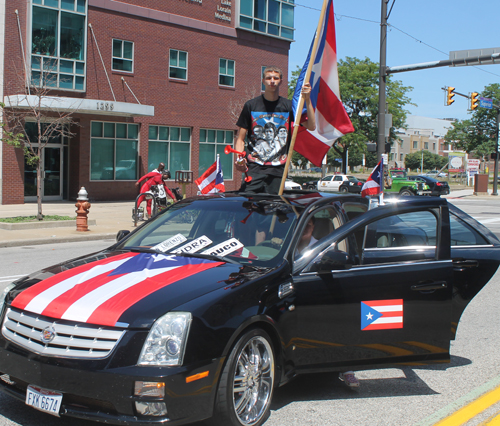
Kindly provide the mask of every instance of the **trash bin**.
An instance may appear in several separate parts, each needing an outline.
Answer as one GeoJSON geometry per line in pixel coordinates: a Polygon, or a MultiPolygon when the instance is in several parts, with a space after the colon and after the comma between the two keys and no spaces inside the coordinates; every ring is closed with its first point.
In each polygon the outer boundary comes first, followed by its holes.
{"type": "Polygon", "coordinates": [[[474,177],[474,195],[487,194],[488,194],[488,188],[489,178],[488,174],[476,174],[474,177]]]}

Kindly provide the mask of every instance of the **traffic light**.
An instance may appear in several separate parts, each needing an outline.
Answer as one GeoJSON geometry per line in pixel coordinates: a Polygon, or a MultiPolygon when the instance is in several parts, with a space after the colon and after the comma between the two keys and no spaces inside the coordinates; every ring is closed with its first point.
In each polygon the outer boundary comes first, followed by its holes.
{"type": "Polygon", "coordinates": [[[471,101],[471,110],[475,110],[478,106],[478,101],[479,103],[478,96],[479,95],[477,92],[473,92],[470,99],[471,101]]]}
{"type": "Polygon", "coordinates": [[[451,104],[456,101],[452,98],[455,96],[454,90],[456,89],[453,87],[447,87],[447,100],[446,105],[451,105],[451,104]]]}
{"type": "Polygon", "coordinates": [[[495,153],[491,153],[491,157],[490,155],[491,160],[496,160],[497,156],[497,154],[495,153]]]}

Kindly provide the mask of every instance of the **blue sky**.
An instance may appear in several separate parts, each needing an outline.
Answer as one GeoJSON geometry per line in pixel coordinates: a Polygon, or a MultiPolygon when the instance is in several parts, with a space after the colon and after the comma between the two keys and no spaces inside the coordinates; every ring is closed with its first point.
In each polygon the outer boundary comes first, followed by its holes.
{"type": "MultiPolygon", "coordinates": [[[[448,51],[500,47],[500,32],[497,24],[500,13],[500,0],[396,0],[389,18],[387,45],[387,63],[389,67],[448,59],[448,51]]],[[[392,78],[402,81],[403,85],[414,87],[409,96],[418,107],[407,106],[411,114],[435,118],[468,118],[468,100],[456,95],[454,104],[445,107],[442,86],[454,86],[459,93],[481,92],[487,84],[500,83],[500,64],[474,67],[445,67],[394,74],[392,78]]],[[[355,57],[362,59],[366,57],[375,62],[379,62],[380,50],[380,34],[381,0],[334,0],[338,58],[355,57]]],[[[295,0],[295,41],[291,46],[289,60],[289,72],[303,65],[317,26],[323,0],[295,0]]]]}

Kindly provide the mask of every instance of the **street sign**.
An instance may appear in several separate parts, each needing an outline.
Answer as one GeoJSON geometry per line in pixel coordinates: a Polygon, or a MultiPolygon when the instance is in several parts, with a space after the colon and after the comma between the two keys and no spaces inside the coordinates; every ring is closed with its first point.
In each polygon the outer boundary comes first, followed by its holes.
{"type": "Polygon", "coordinates": [[[487,55],[492,55],[500,52],[500,47],[495,48],[471,49],[468,50],[452,51],[449,52],[449,60],[464,59],[466,58],[471,59],[466,63],[453,65],[451,66],[483,65],[492,64],[496,64],[500,62],[498,59],[490,59],[478,61],[474,61],[475,58],[487,55]]]}
{"type": "Polygon", "coordinates": [[[467,162],[467,168],[469,171],[474,170],[478,170],[480,165],[480,160],[478,159],[468,159],[467,162]]]}
{"type": "Polygon", "coordinates": [[[479,102],[479,106],[483,108],[492,109],[493,107],[493,101],[492,99],[480,97],[479,102]]]}

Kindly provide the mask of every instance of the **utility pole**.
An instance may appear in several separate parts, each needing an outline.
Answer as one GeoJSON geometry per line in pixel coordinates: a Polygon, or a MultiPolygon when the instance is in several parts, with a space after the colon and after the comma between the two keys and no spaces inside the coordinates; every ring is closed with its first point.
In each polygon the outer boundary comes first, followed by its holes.
{"type": "Polygon", "coordinates": [[[495,105],[497,109],[496,110],[497,113],[496,122],[497,137],[495,151],[494,175],[493,184],[493,190],[492,195],[497,196],[498,194],[497,190],[498,182],[499,160],[498,156],[499,156],[500,131],[500,108],[496,105],[495,105]]]}
{"type": "Polygon", "coordinates": [[[377,158],[377,162],[381,160],[382,156],[385,152],[385,135],[386,91],[386,80],[387,76],[386,71],[387,32],[387,5],[390,0],[382,0],[381,11],[381,21],[380,44],[380,58],[379,81],[379,97],[378,120],[377,158]]]}

